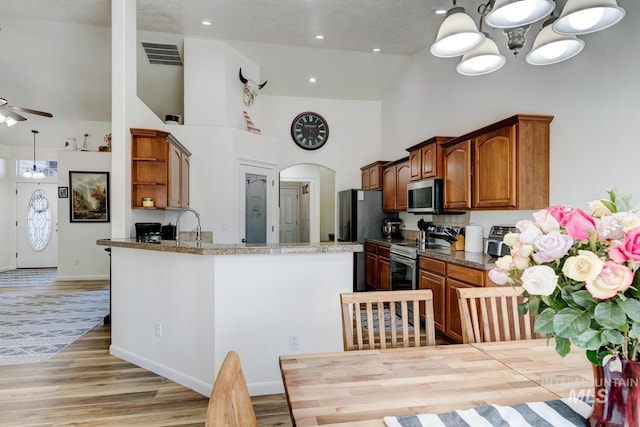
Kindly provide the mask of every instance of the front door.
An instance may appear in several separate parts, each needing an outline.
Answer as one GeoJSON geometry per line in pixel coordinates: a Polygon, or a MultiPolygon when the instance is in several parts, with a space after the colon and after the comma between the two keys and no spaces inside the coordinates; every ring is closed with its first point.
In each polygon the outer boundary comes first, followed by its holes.
{"type": "Polygon", "coordinates": [[[17,191],[16,198],[16,243],[17,257],[16,264],[17,268],[34,268],[57,267],[58,258],[57,247],[57,183],[17,182],[16,187],[17,191]]]}

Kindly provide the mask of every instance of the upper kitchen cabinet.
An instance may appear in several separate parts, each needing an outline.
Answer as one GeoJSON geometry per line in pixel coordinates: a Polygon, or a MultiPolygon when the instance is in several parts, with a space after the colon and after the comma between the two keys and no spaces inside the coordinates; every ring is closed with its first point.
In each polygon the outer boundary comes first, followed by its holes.
{"type": "Polygon", "coordinates": [[[451,139],[452,137],[435,136],[411,147],[406,149],[409,153],[410,173],[410,180],[415,181],[428,178],[441,177],[443,173],[443,155],[441,145],[442,143],[451,139]]]}
{"type": "Polygon", "coordinates": [[[506,209],[529,210],[547,208],[549,201],[549,156],[550,126],[553,116],[530,115],[516,115],[444,143],[445,209],[506,209]]]}
{"type": "Polygon", "coordinates": [[[190,160],[191,153],[171,134],[163,131],[148,129],[131,129],[132,138],[131,145],[131,208],[157,209],[176,208],[188,207],[189,203],[189,182],[190,160]],[[152,206],[143,206],[143,199],[152,199],[152,206]]]}
{"type": "Polygon", "coordinates": [[[385,164],[383,168],[382,186],[383,192],[383,211],[398,212],[406,211],[407,207],[407,185],[410,181],[410,167],[409,158],[407,157],[391,163],[385,164]]]}
{"type": "Polygon", "coordinates": [[[382,190],[382,168],[384,164],[388,163],[388,161],[377,161],[373,163],[368,165],[361,168],[361,188],[365,190],[382,190]]]}

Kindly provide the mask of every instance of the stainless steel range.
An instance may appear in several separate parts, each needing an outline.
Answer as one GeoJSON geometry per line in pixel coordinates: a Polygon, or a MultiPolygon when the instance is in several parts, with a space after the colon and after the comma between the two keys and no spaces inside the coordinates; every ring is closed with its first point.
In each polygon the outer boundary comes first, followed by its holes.
{"type": "Polygon", "coordinates": [[[410,290],[417,289],[417,274],[418,270],[417,266],[418,250],[416,244],[390,244],[391,290],[410,290]]]}

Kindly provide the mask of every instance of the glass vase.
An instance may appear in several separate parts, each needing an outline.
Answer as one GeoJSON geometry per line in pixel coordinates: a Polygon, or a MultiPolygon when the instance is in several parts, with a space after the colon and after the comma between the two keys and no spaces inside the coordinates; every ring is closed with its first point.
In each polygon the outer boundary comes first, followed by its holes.
{"type": "Polygon", "coordinates": [[[640,362],[625,360],[620,361],[612,359],[603,366],[597,366],[593,365],[594,385],[595,398],[593,412],[587,420],[587,427],[640,427],[640,362]],[[612,368],[612,364],[621,363],[621,369],[612,368]]]}

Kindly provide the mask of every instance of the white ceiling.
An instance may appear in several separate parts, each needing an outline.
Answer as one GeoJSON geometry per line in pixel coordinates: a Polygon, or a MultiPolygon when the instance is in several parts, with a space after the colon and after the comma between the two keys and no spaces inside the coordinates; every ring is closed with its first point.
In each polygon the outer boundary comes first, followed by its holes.
{"type": "MultiPolygon", "coordinates": [[[[271,95],[345,99],[380,100],[409,56],[429,48],[444,17],[433,13],[435,9],[451,7],[452,0],[137,0],[138,29],[145,32],[146,41],[173,41],[180,46],[184,37],[224,40],[259,66],[261,71],[260,80],[270,81],[261,92],[271,95]],[[307,83],[310,76],[318,77],[316,85],[307,83]],[[208,28],[200,24],[205,18],[213,23],[208,28]],[[324,40],[314,38],[315,34],[324,34],[324,40]],[[382,49],[381,53],[371,52],[374,47],[382,49]]],[[[0,57],[0,78],[4,83],[0,93],[10,104],[51,112],[55,118],[49,119],[28,115],[33,127],[50,120],[110,121],[110,34],[103,29],[110,27],[110,0],[1,0],[0,5],[0,45],[5,51],[0,57]]],[[[1,126],[0,142],[11,145],[29,145],[30,138],[13,139],[1,126]]],[[[479,0],[459,0],[457,4],[464,7],[477,20],[479,0]]],[[[504,35],[494,37],[505,55],[511,55],[504,46],[504,35]]]]}

